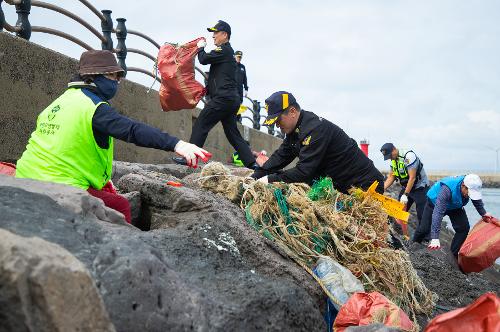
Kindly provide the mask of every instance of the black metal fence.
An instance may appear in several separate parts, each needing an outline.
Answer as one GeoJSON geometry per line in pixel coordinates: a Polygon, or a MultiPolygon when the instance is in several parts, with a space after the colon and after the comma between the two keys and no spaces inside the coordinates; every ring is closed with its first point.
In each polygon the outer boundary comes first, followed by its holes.
{"type": "MultiPolygon", "coordinates": [[[[97,16],[100,22],[101,27],[99,31],[91,24],[74,13],[55,5],[41,1],[35,0],[0,0],[0,31],[4,30],[13,33],[20,37],[29,41],[33,32],[44,33],[55,35],[73,42],[87,50],[91,50],[94,48],[78,38],[62,31],[42,26],[32,26],[29,19],[32,6],[43,8],[62,14],[77,22],[92,33],[101,43],[102,50],[109,50],[115,53],[120,65],[125,71],[136,72],[148,75],[161,82],[161,79],[156,72],[147,70],[139,67],[128,67],[126,64],[127,53],[133,53],[141,55],[155,62],[157,57],[143,50],[129,47],[126,46],[127,35],[134,35],[142,38],[153,44],[156,48],[160,49],[161,45],[147,35],[135,30],[127,29],[125,18],[116,18],[116,26],[111,18],[112,10],[97,10],[88,0],[78,0],[97,16]],[[6,21],[2,6],[2,2],[15,7],[16,12],[18,17],[15,25],[11,25],[6,21]],[[116,37],[117,42],[115,48],[113,40],[113,33],[116,37]]],[[[242,117],[251,121],[253,129],[261,130],[261,119],[266,117],[260,114],[262,108],[260,102],[247,97],[244,99],[249,102],[251,106],[247,106],[247,110],[251,112],[252,116],[243,115],[242,117]]],[[[284,136],[272,126],[268,128],[268,133],[280,137],[284,136]]],[[[199,68],[195,66],[195,70],[199,72],[206,80],[206,74],[199,68]]]]}

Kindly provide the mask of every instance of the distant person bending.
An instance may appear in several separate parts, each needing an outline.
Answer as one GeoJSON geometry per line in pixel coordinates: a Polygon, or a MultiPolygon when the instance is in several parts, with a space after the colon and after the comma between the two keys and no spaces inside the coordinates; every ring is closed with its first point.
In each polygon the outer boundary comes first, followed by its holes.
{"type": "Polygon", "coordinates": [[[87,190],[90,194],[103,200],[105,205],[124,214],[126,220],[130,223],[131,216],[129,202],[122,196],[102,189],[108,186],[112,171],[114,138],[141,146],[167,151],[174,151],[186,158],[190,166],[196,167],[198,157],[208,161],[210,155],[207,151],[140,122],[128,118],[118,113],[108,102],[117,92],[124,71],[117,63],[113,54],[108,51],[85,51],[80,58],[78,74],[73,81],[69,83],[67,90],[38,115],[36,130],[32,133],[25,151],[17,163],[16,177],[61,183],[87,190]]]}
{"type": "MultiPolygon", "coordinates": [[[[210,64],[210,69],[208,77],[208,92],[209,100],[201,112],[193,127],[190,142],[201,147],[204,145],[209,132],[220,121],[229,142],[238,153],[242,161],[245,166],[252,169],[256,167],[255,160],[248,145],[243,138],[237,127],[237,112],[240,106],[240,103],[235,76],[236,64],[234,57],[234,52],[230,44],[231,29],[228,23],[219,20],[215,26],[206,30],[213,32],[213,38],[216,48],[207,54],[204,49],[207,43],[203,40],[198,41],[198,60],[202,65],[210,64]]],[[[174,161],[179,164],[185,164],[185,158],[174,158],[174,161]]]]}
{"type": "Polygon", "coordinates": [[[316,179],[327,176],[331,178],[334,186],[339,192],[347,193],[350,188],[355,187],[366,189],[375,181],[379,182],[376,192],[383,193],[383,176],[375,167],[372,162],[359,148],[356,142],[351,138],[339,127],[327,120],[320,117],[313,113],[302,110],[292,94],[284,91],[279,91],[274,93],[265,101],[268,114],[264,124],[269,125],[276,124],[286,136],[282,144],[252,176],[265,183],[282,181],[288,183],[301,182],[310,184],[316,179]],[[298,161],[295,167],[286,170],[282,169],[298,157],[298,161]]]}
{"type": "Polygon", "coordinates": [[[438,249],[441,247],[439,238],[442,219],[446,214],[450,218],[455,234],[451,243],[451,251],[457,259],[458,253],[469,232],[470,226],[464,207],[468,203],[470,198],[474,206],[483,219],[487,220],[493,216],[484,210],[481,191],[482,183],[478,175],[473,174],[459,176],[447,177],[437,181],[429,190],[427,194],[427,202],[424,209],[421,225],[414,235],[413,241],[420,243],[427,236],[430,231],[431,240],[428,246],[431,249],[438,249]]]}

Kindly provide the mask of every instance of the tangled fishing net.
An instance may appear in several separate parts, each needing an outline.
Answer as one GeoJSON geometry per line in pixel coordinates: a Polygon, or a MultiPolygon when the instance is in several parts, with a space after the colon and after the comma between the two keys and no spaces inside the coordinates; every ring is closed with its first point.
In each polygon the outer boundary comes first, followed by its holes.
{"type": "Polygon", "coordinates": [[[203,188],[222,195],[241,206],[245,211],[247,222],[255,229],[281,247],[299,264],[319,281],[311,271],[320,255],[329,256],[350,270],[363,284],[366,291],[379,291],[405,311],[411,313],[416,323],[415,315],[422,313],[429,315],[434,307],[432,292],[427,289],[412,266],[408,254],[401,250],[394,250],[388,245],[389,227],[386,214],[377,201],[365,196],[358,191],[348,195],[337,192],[333,187],[330,178],[324,178],[314,184],[312,188],[305,184],[295,184],[275,183],[268,185],[250,178],[231,175],[230,170],[220,163],[213,162],[205,166],[201,173],[200,184],[203,188]]]}

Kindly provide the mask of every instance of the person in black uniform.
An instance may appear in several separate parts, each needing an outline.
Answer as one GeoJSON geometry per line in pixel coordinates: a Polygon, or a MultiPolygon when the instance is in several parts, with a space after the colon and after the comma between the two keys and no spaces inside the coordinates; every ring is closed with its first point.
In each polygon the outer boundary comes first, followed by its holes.
{"type": "Polygon", "coordinates": [[[376,191],[380,193],[384,192],[384,177],[375,167],[372,162],[359,148],[355,140],[349,137],[341,128],[327,120],[317,116],[313,113],[302,110],[292,94],[284,91],[279,91],[274,93],[265,101],[268,112],[264,125],[271,125],[275,123],[286,135],[282,144],[261,167],[256,170],[252,176],[260,181],[267,183],[282,181],[288,183],[302,182],[312,184],[313,180],[326,176],[331,177],[334,187],[342,193],[347,193],[350,188],[357,187],[365,190],[375,181],[380,181],[376,191]],[[295,167],[285,170],[281,170],[291,163],[297,156],[299,159],[295,167]]]}
{"type": "Polygon", "coordinates": [[[242,51],[236,51],[235,53],[235,57],[237,64],[236,72],[236,76],[237,88],[240,99],[240,103],[244,102],[243,101],[243,97],[245,96],[246,97],[248,93],[248,89],[246,70],[245,66],[241,63],[241,60],[243,55],[242,51]]]}
{"type": "MultiPolygon", "coordinates": [[[[248,145],[243,138],[237,127],[236,115],[240,105],[235,76],[236,66],[236,61],[234,58],[234,52],[229,42],[231,34],[231,29],[229,24],[223,21],[219,20],[215,26],[207,29],[208,31],[213,32],[213,38],[216,48],[209,53],[205,52],[206,41],[201,39],[198,43],[198,60],[202,65],[210,64],[210,68],[208,79],[207,93],[210,98],[200,114],[193,128],[190,142],[202,148],[210,131],[220,120],[226,136],[229,142],[239,154],[240,158],[245,166],[252,169],[256,167],[255,159],[248,145]]],[[[175,156],[174,161],[180,164],[184,164],[184,158],[175,156]]]]}

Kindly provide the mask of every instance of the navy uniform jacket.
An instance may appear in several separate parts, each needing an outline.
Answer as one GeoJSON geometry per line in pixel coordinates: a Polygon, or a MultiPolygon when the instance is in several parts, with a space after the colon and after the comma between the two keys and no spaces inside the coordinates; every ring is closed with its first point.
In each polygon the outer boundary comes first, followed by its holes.
{"type": "Polygon", "coordinates": [[[319,117],[313,113],[302,110],[295,131],[291,134],[286,136],[281,146],[271,156],[267,162],[263,165],[261,173],[268,174],[268,182],[282,181],[287,183],[302,182],[311,184],[317,178],[327,176],[331,177],[334,187],[345,194],[352,186],[366,189],[376,180],[383,183],[384,177],[375,167],[372,162],[359,148],[355,140],[349,137],[341,128],[325,119],[319,117]],[[279,172],[285,167],[291,163],[297,156],[299,160],[295,167],[279,172]]]}
{"type": "Polygon", "coordinates": [[[236,61],[234,58],[234,52],[229,42],[227,42],[211,51],[210,53],[206,53],[204,49],[200,48],[198,52],[198,60],[203,65],[211,64],[208,78],[208,94],[211,98],[220,97],[227,97],[236,98],[238,97],[237,86],[235,77],[236,61]]]}
{"type": "Polygon", "coordinates": [[[244,65],[240,63],[237,63],[236,72],[236,78],[238,93],[241,100],[243,97],[243,87],[245,91],[248,91],[247,78],[246,73],[246,69],[244,65]]]}

